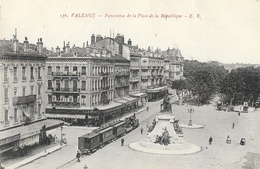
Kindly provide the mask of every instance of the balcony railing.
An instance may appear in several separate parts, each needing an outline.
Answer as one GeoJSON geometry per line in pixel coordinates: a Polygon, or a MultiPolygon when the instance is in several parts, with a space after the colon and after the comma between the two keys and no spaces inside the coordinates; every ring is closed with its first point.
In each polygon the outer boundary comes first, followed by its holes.
{"type": "Polygon", "coordinates": [[[100,102],[104,105],[105,105],[109,104],[110,100],[109,99],[105,99],[100,102]]]}
{"type": "Polygon", "coordinates": [[[101,76],[109,76],[111,74],[108,72],[104,72],[102,71],[98,74],[101,76]]]}
{"type": "Polygon", "coordinates": [[[70,108],[73,107],[80,107],[80,103],[78,102],[65,102],[53,101],[52,104],[52,106],[58,106],[70,108]]]}
{"type": "Polygon", "coordinates": [[[126,82],[124,83],[118,83],[117,82],[116,87],[122,87],[129,86],[129,81],[128,83],[126,82]]]}
{"type": "Polygon", "coordinates": [[[74,92],[79,93],[80,92],[80,88],[52,88],[52,91],[55,92],[61,92],[62,94],[62,92],[66,93],[69,92],[73,93],[74,92]]]}
{"type": "Polygon", "coordinates": [[[148,66],[141,66],[142,69],[148,69],[148,66]]]}
{"type": "Polygon", "coordinates": [[[34,81],[34,77],[31,77],[30,81],[33,82],[34,81]]]}
{"type": "Polygon", "coordinates": [[[141,76],[141,79],[148,79],[148,76],[141,76]]]}
{"type": "Polygon", "coordinates": [[[80,76],[80,72],[52,72],[52,76],[80,76]]]}
{"type": "Polygon", "coordinates": [[[127,76],[131,74],[128,72],[118,72],[114,74],[116,75],[114,76],[127,76]]]}
{"type": "Polygon", "coordinates": [[[109,90],[110,86],[104,86],[106,87],[101,87],[102,90],[109,90]]]}
{"type": "Polygon", "coordinates": [[[13,105],[26,104],[31,103],[36,101],[36,95],[27,95],[29,96],[25,96],[15,97],[13,99],[13,105]]]}

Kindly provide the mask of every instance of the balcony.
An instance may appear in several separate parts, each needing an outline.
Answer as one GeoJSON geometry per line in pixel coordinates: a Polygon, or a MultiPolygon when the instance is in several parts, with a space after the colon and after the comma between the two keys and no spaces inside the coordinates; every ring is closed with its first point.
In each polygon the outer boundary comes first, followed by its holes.
{"type": "Polygon", "coordinates": [[[38,76],[38,81],[41,81],[42,80],[42,76],[38,76]]]}
{"type": "Polygon", "coordinates": [[[148,79],[148,76],[141,76],[141,78],[142,80],[147,79],[148,79]]]}
{"type": "Polygon", "coordinates": [[[104,90],[109,90],[110,86],[104,86],[106,87],[101,87],[102,92],[104,90]]]}
{"type": "Polygon", "coordinates": [[[108,72],[104,72],[102,71],[98,74],[101,76],[109,76],[109,73],[108,72]]]}
{"type": "Polygon", "coordinates": [[[24,104],[32,103],[36,101],[36,95],[29,95],[27,96],[14,97],[13,100],[13,105],[17,105],[24,104]]]}
{"type": "Polygon", "coordinates": [[[130,66],[130,69],[133,70],[139,70],[140,67],[138,66],[130,66]]]}
{"type": "Polygon", "coordinates": [[[131,80],[130,81],[134,82],[138,82],[139,81],[139,77],[133,77],[129,79],[131,80]]]}
{"type": "Polygon", "coordinates": [[[64,77],[69,76],[80,76],[80,72],[52,72],[52,76],[66,76],[64,77]]]}
{"type": "Polygon", "coordinates": [[[65,102],[53,101],[52,104],[53,107],[57,106],[62,107],[71,108],[76,107],[80,107],[80,103],[78,102],[65,102]]]}
{"type": "Polygon", "coordinates": [[[80,92],[80,88],[52,88],[53,93],[79,93],[80,92]]]}
{"type": "Polygon", "coordinates": [[[128,72],[119,72],[115,73],[115,76],[129,76],[131,74],[128,72]]]}
{"type": "Polygon", "coordinates": [[[148,69],[148,66],[141,66],[141,69],[148,69]]]}

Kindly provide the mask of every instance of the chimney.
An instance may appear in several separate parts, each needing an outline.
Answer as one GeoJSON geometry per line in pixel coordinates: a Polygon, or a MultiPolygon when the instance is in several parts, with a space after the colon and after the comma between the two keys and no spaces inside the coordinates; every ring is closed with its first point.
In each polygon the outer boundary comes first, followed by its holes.
{"type": "Polygon", "coordinates": [[[24,53],[28,53],[29,49],[29,43],[27,39],[27,37],[25,37],[24,46],[24,53]]]}
{"type": "Polygon", "coordinates": [[[65,42],[64,40],[63,46],[63,50],[65,53],[65,42]]]}
{"type": "Polygon", "coordinates": [[[85,48],[85,42],[83,42],[83,48],[85,48]]]}
{"type": "Polygon", "coordinates": [[[132,42],[130,38],[128,41],[128,45],[131,46],[132,46],[132,42]]]}
{"type": "Polygon", "coordinates": [[[65,48],[65,53],[69,53],[70,52],[70,48],[69,43],[70,43],[69,41],[65,48]]]}
{"type": "Polygon", "coordinates": [[[43,45],[42,38],[39,38],[37,44],[39,54],[42,54],[43,52],[43,45]]]}
{"type": "Polygon", "coordinates": [[[58,45],[56,48],[57,57],[58,56],[60,56],[60,49],[58,45]]]}
{"type": "Polygon", "coordinates": [[[17,29],[15,29],[15,35],[13,37],[13,51],[16,53],[18,53],[18,47],[19,43],[17,37],[17,29]]]}
{"type": "Polygon", "coordinates": [[[52,46],[51,49],[52,53],[54,53],[54,48],[52,46]]]}
{"type": "Polygon", "coordinates": [[[95,44],[95,36],[96,35],[92,34],[91,39],[91,45],[95,44]]]}
{"type": "Polygon", "coordinates": [[[86,46],[90,46],[88,44],[88,42],[87,40],[86,46]]]}
{"type": "Polygon", "coordinates": [[[96,38],[96,43],[104,39],[103,38],[101,35],[97,35],[96,38]]]}

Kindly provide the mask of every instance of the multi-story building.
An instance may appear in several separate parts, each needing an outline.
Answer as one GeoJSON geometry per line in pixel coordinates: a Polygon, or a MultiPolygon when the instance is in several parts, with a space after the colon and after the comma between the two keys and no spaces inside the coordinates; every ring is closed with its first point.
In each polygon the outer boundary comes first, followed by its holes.
{"type": "Polygon", "coordinates": [[[181,51],[178,49],[176,49],[172,48],[174,49],[169,49],[167,50],[168,58],[170,62],[169,65],[170,63],[169,67],[170,71],[169,73],[170,81],[179,80],[182,78],[183,78],[183,73],[184,59],[182,55],[181,56],[181,51]]]}
{"type": "Polygon", "coordinates": [[[0,57],[1,61],[0,70],[1,83],[0,87],[1,94],[0,107],[1,111],[0,116],[0,152],[6,152],[15,150],[24,145],[30,145],[35,143],[39,143],[41,138],[40,134],[43,124],[47,127],[53,127],[53,125],[61,125],[60,121],[54,121],[46,120],[45,113],[45,79],[44,70],[47,56],[44,53],[42,38],[38,39],[37,45],[29,44],[27,37],[23,44],[18,41],[16,32],[11,41],[3,40],[0,41],[0,57]]]}
{"type": "Polygon", "coordinates": [[[164,80],[164,58],[160,55],[158,50],[154,51],[153,53],[149,47],[147,51],[143,50],[142,52],[141,63],[141,86],[142,92],[147,92],[148,97],[148,101],[156,100],[162,98],[167,92],[167,90],[164,85],[163,78],[164,80]]]}
{"type": "Polygon", "coordinates": [[[116,116],[122,115],[124,113],[127,106],[132,108],[136,107],[137,99],[130,99],[124,104],[120,101],[124,98],[129,95],[129,68],[130,64],[128,60],[104,48],[98,48],[93,46],[89,46],[81,48],[77,47],[70,48],[68,43],[62,52],[57,46],[56,52],[47,59],[47,72],[48,88],[47,92],[48,96],[48,102],[46,110],[48,117],[55,118],[64,118],[65,121],[71,121],[76,119],[77,123],[80,124],[85,125],[86,121],[89,125],[99,125],[116,116]]]}

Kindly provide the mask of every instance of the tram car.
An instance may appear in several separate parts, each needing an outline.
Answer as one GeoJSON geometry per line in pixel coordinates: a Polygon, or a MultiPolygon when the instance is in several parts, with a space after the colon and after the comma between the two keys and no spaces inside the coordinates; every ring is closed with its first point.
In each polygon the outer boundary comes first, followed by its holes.
{"type": "Polygon", "coordinates": [[[86,134],[78,138],[78,148],[82,153],[83,154],[89,154],[95,152],[100,146],[100,140],[99,140],[100,138],[99,133],[93,132],[86,134]]]}
{"type": "Polygon", "coordinates": [[[125,123],[126,123],[125,127],[126,133],[130,132],[131,131],[139,126],[139,119],[136,118],[134,114],[133,116],[131,116],[125,119],[125,123]]]}
{"type": "Polygon", "coordinates": [[[113,135],[115,136],[115,140],[116,139],[122,136],[126,133],[125,128],[126,123],[123,121],[117,121],[109,125],[112,126],[113,126],[113,135]]]}
{"type": "Polygon", "coordinates": [[[125,134],[127,131],[131,131],[139,126],[139,121],[134,115],[124,120],[116,121],[107,125],[94,130],[90,133],[84,135],[78,138],[78,148],[82,153],[83,154],[90,154],[94,152],[98,149],[118,138],[125,134]]]}

